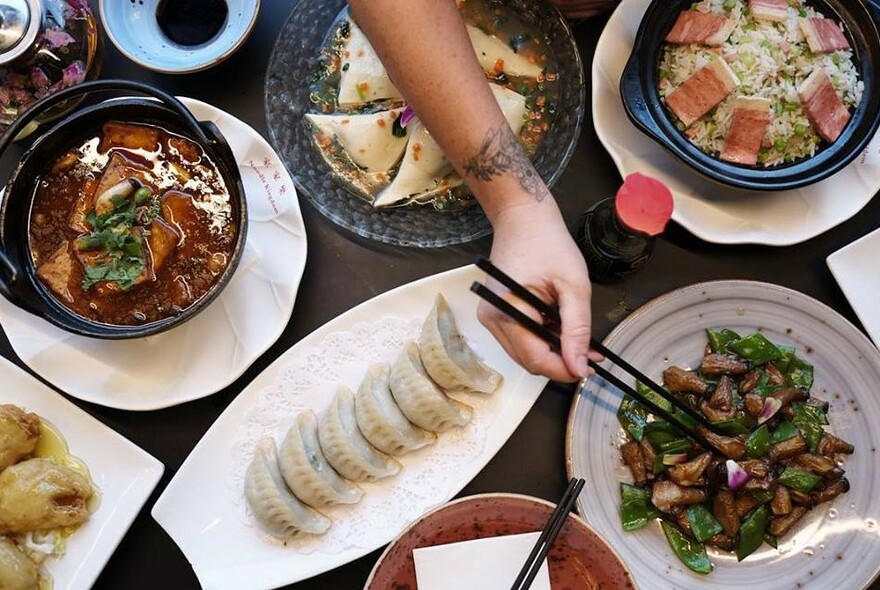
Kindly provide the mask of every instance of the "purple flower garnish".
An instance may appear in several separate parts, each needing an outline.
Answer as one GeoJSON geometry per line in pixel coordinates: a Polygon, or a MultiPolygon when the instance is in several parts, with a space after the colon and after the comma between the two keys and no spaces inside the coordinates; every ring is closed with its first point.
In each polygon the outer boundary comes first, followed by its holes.
{"type": "Polygon", "coordinates": [[[34,67],[31,71],[31,82],[35,88],[43,88],[47,87],[52,83],[44,71],[39,67],[34,67]]]}
{"type": "Polygon", "coordinates": [[[80,83],[84,81],[86,73],[83,62],[78,60],[73,62],[63,69],[62,87],[69,87],[80,83]]]}
{"type": "Polygon", "coordinates": [[[49,48],[59,48],[75,42],[75,38],[65,31],[61,29],[48,29],[42,34],[49,48]]]}

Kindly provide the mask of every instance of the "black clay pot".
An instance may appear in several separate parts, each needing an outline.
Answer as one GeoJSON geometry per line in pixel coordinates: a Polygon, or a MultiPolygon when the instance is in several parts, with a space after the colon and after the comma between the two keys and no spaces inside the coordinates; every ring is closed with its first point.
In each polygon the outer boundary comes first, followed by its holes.
{"type": "Polygon", "coordinates": [[[880,38],[877,27],[880,16],[880,9],[861,0],[807,0],[808,4],[828,17],[843,23],[854,54],[854,61],[865,87],[862,99],[840,137],[832,144],[824,147],[812,157],[788,164],[764,168],[742,166],[728,163],[704,153],[692,143],[676,128],[674,118],[666,109],[658,93],[659,67],[665,38],[681,11],[691,8],[692,0],[654,0],[645,12],[635,39],[634,46],[620,81],[620,92],[626,113],[638,128],[696,171],[715,181],[731,186],[753,190],[787,190],[811,184],[833,175],[856,158],[872,138],[880,123],[880,38]]]}
{"type": "Polygon", "coordinates": [[[223,136],[212,122],[198,122],[182,103],[169,94],[147,85],[124,80],[101,80],[82,84],[59,92],[36,103],[11,126],[0,139],[0,154],[4,153],[21,129],[40,112],[68,99],[96,91],[109,91],[142,94],[158,100],[138,98],[121,98],[78,109],[39,137],[25,154],[7,182],[0,212],[0,293],[14,304],[71,333],[103,339],[122,339],[142,337],[165,331],[192,318],[211,303],[227,284],[237,268],[245,243],[247,228],[246,199],[237,163],[223,136]],[[232,219],[239,229],[228,265],[206,294],[178,315],[142,325],[111,325],[84,318],[62,305],[38,279],[29,244],[29,225],[36,180],[48,165],[110,120],[156,125],[198,143],[217,166],[229,191],[232,219]]]}

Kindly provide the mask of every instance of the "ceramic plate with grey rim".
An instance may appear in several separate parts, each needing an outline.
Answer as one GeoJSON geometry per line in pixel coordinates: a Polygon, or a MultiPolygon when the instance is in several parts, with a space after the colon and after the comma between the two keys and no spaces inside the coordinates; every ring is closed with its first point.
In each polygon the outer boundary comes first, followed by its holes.
{"type": "MultiPolygon", "coordinates": [[[[852,489],[831,502],[818,505],[779,540],[778,551],[765,544],[739,564],[734,555],[710,550],[714,571],[705,577],[690,571],[676,559],[656,522],[636,532],[624,532],[621,526],[619,482],[627,480],[628,471],[621,462],[619,448],[625,437],[615,415],[623,394],[600,378],[587,380],[572,403],[567,432],[567,468],[570,476],[586,478],[588,483],[579,498],[578,511],[621,556],[640,587],[661,590],[696,587],[708,590],[770,590],[799,587],[866,589],[880,570],[880,494],[880,470],[876,469],[880,444],[880,397],[876,392],[880,377],[880,353],[864,334],[831,308],[797,291],[766,283],[747,281],[715,281],[688,286],[654,299],[632,313],[612,331],[603,343],[650,377],[659,380],[663,369],[671,364],[689,368],[698,365],[707,341],[705,329],[729,328],[743,334],[759,330],[774,343],[796,347],[798,355],[814,365],[815,381],[811,393],[830,402],[828,430],[856,446],[843,465],[852,489]]],[[[633,378],[606,362],[606,368],[632,386],[633,378]]]]}

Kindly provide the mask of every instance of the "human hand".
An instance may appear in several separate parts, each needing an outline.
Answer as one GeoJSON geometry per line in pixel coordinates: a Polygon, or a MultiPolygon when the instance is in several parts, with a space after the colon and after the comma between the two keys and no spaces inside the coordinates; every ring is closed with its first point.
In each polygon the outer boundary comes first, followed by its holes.
{"type": "MultiPolygon", "coordinates": [[[[544,375],[556,381],[576,381],[593,373],[587,364],[588,358],[597,361],[603,357],[590,349],[591,318],[590,307],[591,288],[585,262],[569,233],[555,204],[549,198],[546,202],[512,207],[500,212],[493,220],[494,234],[491,257],[493,263],[545,302],[558,305],[562,323],[562,355],[557,354],[542,340],[485,301],[481,302],[478,311],[478,318],[514,360],[532,373],[544,375]]],[[[519,309],[537,321],[541,320],[540,314],[530,306],[495,283],[492,288],[519,309]]]]}

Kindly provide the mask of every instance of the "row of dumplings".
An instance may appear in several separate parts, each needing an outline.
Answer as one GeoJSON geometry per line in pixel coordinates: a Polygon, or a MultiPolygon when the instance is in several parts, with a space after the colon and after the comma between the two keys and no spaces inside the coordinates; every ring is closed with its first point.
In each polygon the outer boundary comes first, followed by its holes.
{"type": "Polygon", "coordinates": [[[288,539],[300,533],[323,534],[331,527],[331,520],[317,509],[338,504],[353,504],[361,499],[364,492],[355,482],[370,482],[395,475],[403,466],[394,458],[434,443],[438,433],[469,423],[473,412],[470,406],[449,396],[445,392],[492,393],[501,383],[501,375],[480,361],[458,330],[452,311],[442,295],[438,295],[432,310],[423,323],[418,343],[411,341],[406,344],[393,364],[381,363],[370,366],[356,393],[343,386],[339,387],[330,405],[319,417],[311,410],[301,411],[278,448],[271,436],[260,440],[245,478],[245,498],[260,526],[274,537],[288,539]]]}

